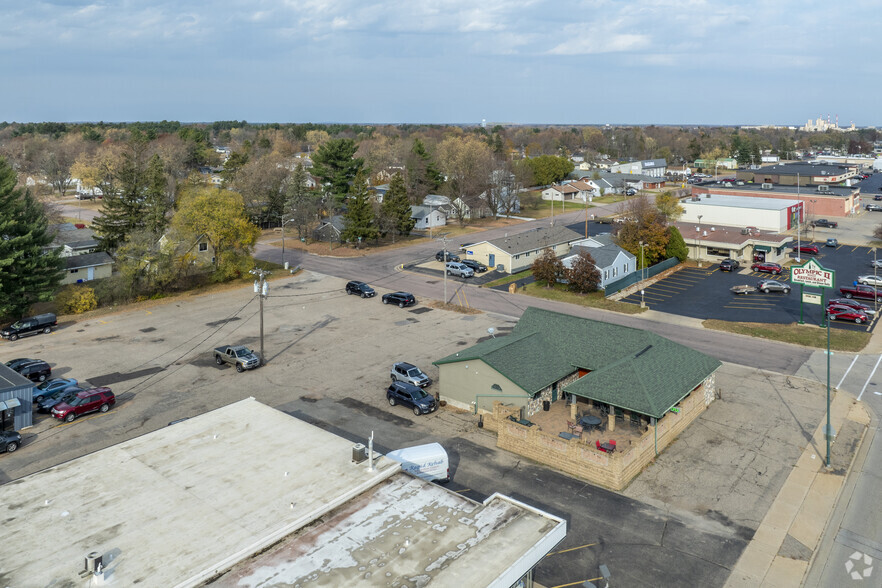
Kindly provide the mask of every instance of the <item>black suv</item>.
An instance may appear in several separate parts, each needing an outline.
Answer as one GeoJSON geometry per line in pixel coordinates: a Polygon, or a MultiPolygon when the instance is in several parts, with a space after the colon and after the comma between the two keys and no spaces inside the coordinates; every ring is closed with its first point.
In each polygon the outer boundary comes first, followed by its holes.
{"type": "Polygon", "coordinates": [[[381,299],[384,304],[396,304],[401,308],[414,305],[418,302],[412,294],[405,292],[395,292],[393,293],[384,294],[381,299]]]}
{"type": "Polygon", "coordinates": [[[730,272],[739,269],[740,265],[738,261],[728,258],[721,261],[719,265],[720,271],[726,271],[730,272]]]}
{"type": "Polygon", "coordinates": [[[356,281],[351,281],[346,284],[346,294],[355,294],[359,295],[363,298],[367,298],[375,296],[376,292],[367,283],[356,281]]]}
{"type": "Polygon", "coordinates": [[[411,406],[415,415],[427,414],[437,410],[437,405],[434,397],[430,395],[420,388],[411,384],[396,381],[391,384],[386,393],[388,402],[392,407],[399,403],[411,406]]]}
{"type": "Polygon", "coordinates": [[[470,268],[476,273],[484,272],[488,271],[488,267],[477,261],[465,259],[460,262],[470,268]]]}
{"type": "Polygon", "coordinates": [[[32,362],[23,364],[13,369],[21,375],[34,382],[44,382],[51,374],[51,367],[45,361],[39,360],[35,360],[32,362]]]}
{"type": "Polygon", "coordinates": [[[0,431],[0,453],[10,453],[16,451],[21,444],[21,437],[20,433],[13,431],[0,431]]]}
{"type": "Polygon", "coordinates": [[[14,341],[23,336],[37,334],[42,332],[47,334],[51,332],[52,327],[57,326],[57,319],[55,314],[47,313],[32,317],[24,318],[12,324],[0,329],[0,336],[9,340],[14,341]]]}
{"type": "MultiPolygon", "coordinates": [[[[447,253],[447,257],[446,261],[451,262],[461,262],[460,257],[448,251],[447,253]]],[[[444,252],[443,250],[436,253],[435,257],[436,261],[444,262],[444,252]]]]}
{"type": "Polygon", "coordinates": [[[815,227],[838,228],[838,222],[825,219],[818,219],[811,224],[815,227]]]}

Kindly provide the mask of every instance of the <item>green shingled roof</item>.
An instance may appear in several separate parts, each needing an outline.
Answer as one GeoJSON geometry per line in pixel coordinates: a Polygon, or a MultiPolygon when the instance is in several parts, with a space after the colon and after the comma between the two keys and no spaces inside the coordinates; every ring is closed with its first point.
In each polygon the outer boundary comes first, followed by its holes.
{"type": "Polygon", "coordinates": [[[591,372],[565,387],[565,392],[658,418],[722,365],[718,360],[650,332],[530,307],[526,310],[511,335],[484,341],[470,348],[436,361],[435,365],[478,359],[485,362],[531,395],[581,368],[591,372]]]}

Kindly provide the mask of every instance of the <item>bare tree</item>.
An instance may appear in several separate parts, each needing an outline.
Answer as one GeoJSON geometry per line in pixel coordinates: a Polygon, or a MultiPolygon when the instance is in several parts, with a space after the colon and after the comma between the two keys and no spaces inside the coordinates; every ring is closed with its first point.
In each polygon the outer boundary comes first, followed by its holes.
{"type": "Polygon", "coordinates": [[[438,158],[441,169],[447,178],[446,188],[451,199],[454,214],[461,225],[465,224],[466,220],[479,215],[484,203],[480,196],[488,189],[493,168],[493,159],[492,152],[486,143],[473,136],[447,138],[438,146],[438,158]]]}

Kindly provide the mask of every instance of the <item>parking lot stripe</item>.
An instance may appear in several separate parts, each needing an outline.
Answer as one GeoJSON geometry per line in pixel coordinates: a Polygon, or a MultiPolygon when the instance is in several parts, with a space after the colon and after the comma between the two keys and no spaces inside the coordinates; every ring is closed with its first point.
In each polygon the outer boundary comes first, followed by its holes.
{"type": "Polygon", "coordinates": [[[856,354],[851,363],[836,386],[837,389],[839,389],[850,371],[856,362],[859,356],[860,355],[856,354]]]}
{"type": "Polygon", "coordinates": [[[665,283],[657,283],[650,287],[655,290],[660,290],[663,292],[669,292],[678,293],[686,290],[689,288],[684,286],[680,287],[675,285],[669,285],[665,283]]]}
{"type": "Polygon", "coordinates": [[[882,362],[882,355],[880,355],[873,369],[869,375],[858,397],[857,396],[857,401],[861,400],[862,396],[875,373],[878,367],[880,362],[882,362]]]}

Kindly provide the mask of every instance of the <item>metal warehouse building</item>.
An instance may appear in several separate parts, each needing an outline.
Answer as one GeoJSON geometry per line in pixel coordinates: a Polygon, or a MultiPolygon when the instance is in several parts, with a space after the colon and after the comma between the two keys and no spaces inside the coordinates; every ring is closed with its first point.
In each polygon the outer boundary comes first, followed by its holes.
{"type": "Polygon", "coordinates": [[[0,364],[0,430],[18,430],[32,426],[32,403],[34,384],[30,381],[5,365],[0,364]]]}
{"type": "Polygon", "coordinates": [[[805,223],[805,210],[804,203],[798,200],[707,194],[696,194],[680,202],[685,211],[679,220],[683,222],[699,223],[704,227],[711,227],[715,225],[734,227],[754,227],[760,230],[779,233],[796,228],[798,222],[805,223]]]}

